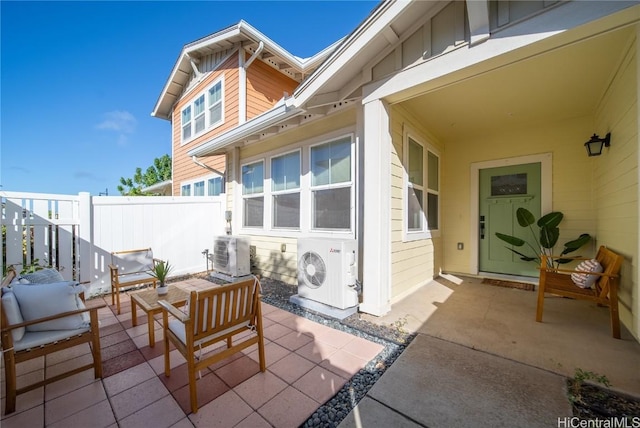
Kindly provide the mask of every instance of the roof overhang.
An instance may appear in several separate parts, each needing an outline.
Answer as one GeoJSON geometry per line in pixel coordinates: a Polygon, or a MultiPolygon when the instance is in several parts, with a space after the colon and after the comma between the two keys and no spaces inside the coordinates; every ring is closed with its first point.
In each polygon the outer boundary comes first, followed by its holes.
{"type": "Polygon", "coordinates": [[[198,157],[222,154],[232,147],[243,145],[248,139],[252,139],[272,128],[277,126],[302,114],[305,110],[291,107],[284,98],[276,106],[264,113],[227,132],[216,137],[187,152],[187,156],[194,156],[198,157]]]}
{"type": "Polygon", "coordinates": [[[184,46],[156,103],[151,115],[160,118],[170,120],[173,107],[183,93],[185,88],[189,83],[194,70],[193,66],[203,57],[218,52],[241,48],[252,54],[256,51],[260,43],[263,42],[263,48],[258,57],[274,68],[296,80],[301,81],[308,75],[332,52],[341,41],[336,42],[327,48],[309,58],[300,58],[293,55],[243,20],[240,22],[203,38],[190,43],[184,46]]]}

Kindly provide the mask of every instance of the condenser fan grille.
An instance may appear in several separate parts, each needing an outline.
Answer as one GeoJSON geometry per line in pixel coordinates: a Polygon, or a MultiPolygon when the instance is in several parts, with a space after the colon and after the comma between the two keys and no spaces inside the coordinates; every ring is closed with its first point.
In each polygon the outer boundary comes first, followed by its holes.
{"type": "Polygon", "coordinates": [[[316,252],[308,251],[299,259],[299,270],[301,275],[304,280],[305,285],[311,288],[319,288],[325,282],[326,276],[326,265],[322,258],[316,252]]]}
{"type": "Polygon", "coordinates": [[[216,265],[224,267],[228,266],[229,262],[229,252],[228,250],[229,242],[224,240],[218,240],[215,242],[214,253],[214,258],[216,265]]]}

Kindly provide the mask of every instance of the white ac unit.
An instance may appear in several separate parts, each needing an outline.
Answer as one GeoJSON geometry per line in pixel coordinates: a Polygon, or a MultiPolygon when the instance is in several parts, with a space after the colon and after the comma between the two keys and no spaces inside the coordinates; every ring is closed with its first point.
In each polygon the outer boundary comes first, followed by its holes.
{"type": "Polygon", "coordinates": [[[248,237],[230,236],[217,236],[214,241],[213,267],[215,271],[235,277],[250,275],[250,241],[248,237]]]}
{"type": "Polygon", "coordinates": [[[357,241],[349,240],[325,238],[304,238],[298,240],[298,295],[336,308],[343,309],[350,308],[358,305],[358,294],[356,289],[357,271],[357,241]]]}

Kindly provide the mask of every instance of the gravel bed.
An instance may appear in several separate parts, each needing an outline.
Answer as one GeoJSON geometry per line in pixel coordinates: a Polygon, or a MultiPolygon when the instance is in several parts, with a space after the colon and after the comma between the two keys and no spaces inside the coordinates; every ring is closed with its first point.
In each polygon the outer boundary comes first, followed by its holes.
{"type": "Polygon", "coordinates": [[[297,293],[297,287],[267,278],[261,278],[263,302],[270,304],[319,323],[383,345],[384,349],[362,369],[356,374],[337,392],[335,396],[319,407],[301,427],[336,427],[366,394],[369,390],[388,368],[404,350],[414,336],[403,332],[399,329],[376,325],[360,319],[357,313],[341,321],[336,319],[326,317],[313,311],[298,306],[289,302],[289,297],[297,293]]]}

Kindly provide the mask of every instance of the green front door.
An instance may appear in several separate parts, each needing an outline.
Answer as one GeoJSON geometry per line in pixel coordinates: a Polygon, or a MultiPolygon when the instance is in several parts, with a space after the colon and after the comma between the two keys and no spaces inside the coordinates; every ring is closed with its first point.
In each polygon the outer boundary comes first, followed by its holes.
{"type": "MultiPolygon", "coordinates": [[[[516,236],[528,241],[535,249],[535,244],[529,228],[523,228],[519,225],[515,216],[516,211],[520,206],[528,209],[537,219],[541,215],[541,163],[526,164],[484,169],[480,169],[479,183],[480,187],[479,192],[480,203],[479,212],[479,267],[481,272],[487,272],[527,276],[537,276],[538,272],[536,262],[525,262],[507,248],[508,244],[494,236],[496,232],[516,236]]],[[[533,254],[531,247],[526,246],[515,249],[526,254],[533,254]]]]}

